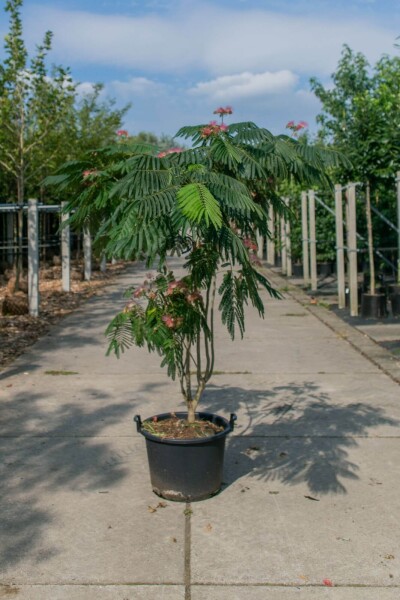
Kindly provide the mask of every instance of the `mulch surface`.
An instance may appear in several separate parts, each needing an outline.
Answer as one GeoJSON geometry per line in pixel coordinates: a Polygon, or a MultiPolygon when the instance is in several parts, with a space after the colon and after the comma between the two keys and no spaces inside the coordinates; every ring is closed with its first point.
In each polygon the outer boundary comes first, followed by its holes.
{"type": "Polygon", "coordinates": [[[71,281],[71,292],[62,292],[61,279],[48,280],[40,278],[40,317],[33,317],[29,315],[3,316],[1,310],[4,299],[9,293],[6,283],[0,284],[0,370],[8,365],[25,351],[64,317],[78,308],[88,299],[94,296],[104,287],[111,284],[117,275],[126,268],[126,263],[120,263],[113,265],[107,265],[107,272],[94,271],[90,282],[82,281],[71,281]]]}

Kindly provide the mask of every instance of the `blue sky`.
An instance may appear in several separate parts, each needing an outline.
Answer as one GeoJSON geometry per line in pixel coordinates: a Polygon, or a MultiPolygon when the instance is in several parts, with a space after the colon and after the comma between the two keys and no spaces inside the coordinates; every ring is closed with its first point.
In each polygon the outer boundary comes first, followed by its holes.
{"type": "MultiPolygon", "coordinates": [[[[384,53],[392,55],[400,52],[393,46],[400,33],[400,0],[209,0],[205,2],[195,0],[25,0],[23,10],[24,37],[30,50],[41,40],[44,32],[50,29],[54,34],[51,62],[71,67],[73,78],[81,83],[82,93],[97,81],[105,83],[105,94],[116,99],[118,107],[131,101],[132,107],[126,118],[125,127],[133,134],[143,130],[172,135],[183,125],[208,122],[217,106],[230,104],[234,109],[232,120],[252,120],[276,133],[282,132],[289,120],[306,120],[315,131],[315,116],[321,107],[309,88],[309,78],[314,75],[327,85],[339,59],[342,46],[345,42],[354,50],[363,52],[372,64],[384,53]]],[[[0,15],[0,32],[2,39],[7,31],[7,16],[3,11],[0,15]]]]}

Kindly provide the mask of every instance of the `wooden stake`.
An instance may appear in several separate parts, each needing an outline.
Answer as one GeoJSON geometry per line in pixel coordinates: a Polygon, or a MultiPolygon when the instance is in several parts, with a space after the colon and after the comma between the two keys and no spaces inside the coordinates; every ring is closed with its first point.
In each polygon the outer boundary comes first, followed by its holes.
{"type": "Polygon", "coordinates": [[[309,247],[308,224],[307,196],[307,192],[301,192],[301,203],[302,225],[302,254],[303,272],[303,276],[304,284],[308,285],[310,281],[309,247]]]}
{"type": "Polygon", "coordinates": [[[350,316],[358,316],[358,285],[357,262],[357,247],[356,224],[356,187],[354,183],[349,183],[348,186],[347,198],[348,208],[348,221],[347,225],[348,231],[348,253],[349,275],[350,303],[350,316]]]}
{"type": "Polygon", "coordinates": [[[29,199],[28,202],[28,289],[29,313],[31,316],[38,317],[39,313],[39,230],[38,207],[37,199],[29,199]]]}
{"type": "Polygon", "coordinates": [[[61,250],[62,272],[62,289],[66,292],[70,292],[71,288],[70,279],[71,263],[70,240],[70,227],[63,225],[69,218],[69,213],[65,213],[64,210],[66,206],[67,202],[62,202],[61,207],[61,222],[62,226],[61,233],[61,250]]]}
{"type": "Polygon", "coordinates": [[[344,251],[343,219],[343,217],[342,187],[338,183],[335,187],[335,208],[336,230],[336,250],[337,272],[338,298],[338,308],[345,308],[345,274],[344,251]]]}
{"type": "Polygon", "coordinates": [[[315,210],[315,194],[314,190],[309,190],[308,194],[309,202],[309,232],[310,254],[310,261],[311,283],[311,290],[316,292],[317,288],[317,271],[316,248],[316,233],[315,210]]]}

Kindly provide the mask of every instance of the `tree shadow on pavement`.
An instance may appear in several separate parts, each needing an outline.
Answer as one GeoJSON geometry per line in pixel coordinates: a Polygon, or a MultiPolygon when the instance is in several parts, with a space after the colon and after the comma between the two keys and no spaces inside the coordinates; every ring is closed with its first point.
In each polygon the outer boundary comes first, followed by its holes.
{"type": "Polygon", "coordinates": [[[399,427],[400,421],[385,415],[383,408],[359,402],[337,404],[330,399],[328,394],[322,392],[315,383],[306,382],[302,384],[294,383],[283,386],[274,386],[267,390],[246,389],[238,387],[221,387],[211,386],[205,398],[210,401],[207,409],[217,413],[236,412],[240,414],[236,435],[229,437],[224,480],[228,486],[243,476],[249,476],[266,481],[279,481],[286,485],[294,485],[306,483],[312,495],[346,494],[345,480],[358,480],[359,466],[350,459],[350,451],[358,446],[358,438],[374,434],[373,429],[382,426],[399,427]],[[246,420],[245,424],[240,427],[240,420],[246,420]]]}
{"type": "Polygon", "coordinates": [[[13,399],[0,405],[0,450],[1,458],[0,469],[1,485],[0,508],[0,573],[5,573],[7,569],[21,561],[40,562],[59,553],[62,548],[62,540],[56,544],[49,541],[46,530],[59,518],[53,504],[56,492],[58,505],[71,499],[70,493],[88,494],[111,488],[128,475],[128,469],[121,460],[112,461],[113,451],[106,437],[101,437],[104,428],[120,421],[134,409],[132,403],[117,404],[113,401],[106,405],[107,395],[96,390],[82,390],[86,395],[96,392],[96,400],[92,397],[89,406],[70,403],[58,403],[56,398],[45,398],[44,394],[27,393],[14,395],[13,399]]]}

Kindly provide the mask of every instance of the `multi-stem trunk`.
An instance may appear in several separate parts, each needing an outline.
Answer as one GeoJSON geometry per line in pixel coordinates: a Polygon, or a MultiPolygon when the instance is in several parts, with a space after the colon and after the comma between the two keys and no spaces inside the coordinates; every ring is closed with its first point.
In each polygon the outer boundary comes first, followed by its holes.
{"type": "MultiPolygon", "coordinates": [[[[208,332],[202,331],[198,331],[195,342],[192,349],[195,354],[197,386],[194,396],[189,389],[189,394],[186,395],[186,400],[188,412],[188,423],[194,423],[196,410],[204,392],[207,383],[211,377],[214,369],[214,361],[215,357],[214,344],[214,309],[216,290],[216,277],[212,276],[206,293],[205,312],[205,316],[208,328],[208,332]],[[205,363],[204,372],[202,369],[202,357],[205,356],[205,363]]],[[[190,370],[190,366],[186,365],[186,371],[190,370]]]]}

